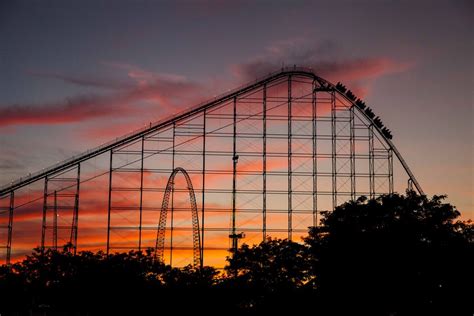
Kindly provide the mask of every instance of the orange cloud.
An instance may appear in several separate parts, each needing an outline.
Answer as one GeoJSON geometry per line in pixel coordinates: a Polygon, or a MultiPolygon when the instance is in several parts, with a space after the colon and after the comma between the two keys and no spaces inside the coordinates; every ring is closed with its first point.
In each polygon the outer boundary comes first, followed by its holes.
{"type": "Polygon", "coordinates": [[[56,79],[83,86],[94,86],[99,88],[112,87],[116,89],[114,93],[103,95],[94,94],[94,95],[77,96],[53,103],[37,104],[13,104],[0,107],[0,127],[12,125],[55,124],[77,122],[98,118],[109,117],[132,116],[142,113],[149,113],[151,105],[143,106],[142,102],[152,102],[163,110],[176,109],[178,105],[187,104],[200,95],[201,88],[197,83],[189,81],[179,76],[161,75],[135,71],[127,74],[136,83],[132,84],[108,84],[102,80],[91,78],[79,78],[57,74],[39,73],[34,74],[56,79]]]}

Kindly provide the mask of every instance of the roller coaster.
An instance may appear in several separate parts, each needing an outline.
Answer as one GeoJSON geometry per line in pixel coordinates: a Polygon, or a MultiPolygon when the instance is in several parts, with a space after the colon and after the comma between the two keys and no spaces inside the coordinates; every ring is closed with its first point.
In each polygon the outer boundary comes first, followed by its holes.
{"type": "Polygon", "coordinates": [[[173,170],[167,183],[164,196],[160,213],[158,229],[157,230],[156,246],[155,247],[156,255],[159,260],[164,261],[164,249],[167,214],[170,198],[171,195],[174,189],[174,179],[177,173],[180,172],[184,175],[187,183],[187,187],[189,191],[190,207],[191,205],[193,244],[193,262],[194,266],[202,265],[201,258],[201,249],[200,242],[199,223],[196,199],[191,180],[185,169],[178,167],[173,170]]]}
{"type": "Polygon", "coordinates": [[[270,236],[297,240],[307,232],[308,227],[318,225],[319,213],[362,195],[371,197],[408,188],[423,193],[419,183],[392,141],[392,133],[366,104],[341,83],[333,84],[306,68],[285,68],[157,122],[69,159],[0,187],[0,241],[2,261],[7,264],[22,258],[38,245],[42,251],[67,244],[74,253],[81,250],[126,251],[153,248],[159,259],[174,266],[180,266],[188,264],[222,266],[226,256],[241,242],[257,243],[270,236]]]}

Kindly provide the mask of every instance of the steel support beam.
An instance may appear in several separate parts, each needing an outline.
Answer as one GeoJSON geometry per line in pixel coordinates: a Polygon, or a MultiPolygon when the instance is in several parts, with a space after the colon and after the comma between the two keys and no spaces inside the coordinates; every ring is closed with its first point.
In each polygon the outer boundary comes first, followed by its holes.
{"type": "Polygon", "coordinates": [[[267,152],[266,154],[267,148],[267,104],[266,99],[267,87],[264,83],[263,90],[263,123],[263,142],[262,146],[263,146],[262,150],[263,154],[262,169],[262,182],[263,180],[262,187],[263,191],[262,192],[262,207],[263,211],[262,216],[263,216],[262,221],[262,240],[265,241],[267,237],[267,177],[267,152]]]}
{"type": "Polygon", "coordinates": [[[71,228],[70,243],[73,249],[73,253],[76,254],[77,250],[78,227],[79,212],[80,192],[80,180],[81,170],[81,166],[80,162],[77,166],[76,192],[75,197],[73,215],[72,223],[71,228]]]}
{"type": "Polygon", "coordinates": [[[388,163],[388,167],[389,193],[392,194],[394,193],[394,188],[393,169],[393,151],[394,150],[390,149],[388,151],[388,158],[389,156],[388,163]]]}
{"type": "Polygon", "coordinates": [[[44,179],[43,203],[42,226],[41,245],[41,252],[44,253],[45,247],[46,228],[48,201],[48,177],[47,175],[44,179]]]}
{"type": "Polygon", "coordinates": [[[13,225],[13,221],[14,201],[14,191],[11,191],[10,196],[9,210],[8,225],[7,245],[6,262],[7,265],[10,265],[11,260],[12,244],[13,225]]]}
{"type": "Polygon", "coordinates": [[[312,210],[313,208],[313,221],[312,226],[317,226],[318,206],[318,196],[317,171],[318,173],[317,166],[317,107],[316,81],[313,80],[312,87],[312,158],[313,168],[312,177],[313,205],[312,210]]]}
{"type": "Polygon", "coordinates": [[[112,193],[112,183],[113,163],[113,151],[111,148],[110,152],[109,165],[109,178],[108,199],[108,207],[107,234],[106,254],[109,255],[110,249],[110,238],[111,226],[110,228],[111,220],[111,213],[112,193]]]}
{"type": "Polygon", "coordinates": [[[201,254],[200,258],[201,260],[200,264],[201,268],[204,266],[204,262],[205,232],[205,191],[206,185],[205,187],[206,173],[206,132],[207,134],[206,127],[206,117],[207,111],[208,110],[204,109],[203,114],[203,125],[202,160],[202,181],[201,216],[201,231],[202,229],[201,236],[201,254]]]}
{"type": "Polygon", "coordinates": [[[356,172],[355,167],[356,169],[355,150],[355,122],[354,107],[353,105],[350,109],[350,139],[349,137],[350,145],[350,170],[351,192],[351,199],[354,200],[356,199],[356,172]]]}
{"type": "Polygon", "coordinates": [[[57,192],[55,189],[54,194],[54,206],[53,211],[54,209],[53,216],[53,230],[52,245],[53,250],[57,250],[58,230],[58,214],[57,196],[57,192]]]}
{"type": "Polygon", "coordinates": [[[138,246],[138,250],[141,251],[142,245],[142,231],[143,209],[143,196],[144,174],[144,157],[145,137],[144,135],[141,139],[141,146],[140,167],[140,183],[139,204],[139,235],[138,246]]]}
{"type": "Polygon", "coordinates": [[[334,210],[337,205],[337,148],[337,134],[336,127],[337,129],[336,122],[337,118],[336,111],[336,102],[335,93],[334,89],[331,93],[331,127],[332,153],[331,158],[332,156],[332,209],[334,210]]]}
{"type": "Polygon", "coordinates": [[[292,89],[292,79],[291,74],[288,78],[288,238],[291,242],[292,238],[292,217],[293,213],[292,204],[292,89]]]}
{"type": "Polygon", "coordinates": [[[368,139],[369,143],[369,195],[371,199],[375,198],[375,178],[374,173],[375,175],[374,164],[374,125],[370,124],[368,131],[369,135],[368,139]]]}
{"type": "MultiPolygon", "coordinates": [[[[175,192],[174,185],[174,177],[172,180],[173,182],[171,188],[170,197],[171,195],[171,218],[170,223],[171,221],[170,234],[170,265],[172,265],[173,259],[173,244],[174,222],[174,190],[175,192]]],[[[175,144],[176,134],[176,123],[173,123],[172,132],[172,170],[175,170],[175,150],[176,142],[175,144]]]]}
{"type": "Polygon", "coordinates": [[[238,236],[236,232],[236,177],[238,157],[236,148],[237,134],[236,130],[237,126],[237,99],[238,98],[234,97],[233,102],[233,156],[232,158],[233,162],[232,197],[232,224],[230,237],[232,241],[232,250],[234,254],[238,247],[238,236]]]}

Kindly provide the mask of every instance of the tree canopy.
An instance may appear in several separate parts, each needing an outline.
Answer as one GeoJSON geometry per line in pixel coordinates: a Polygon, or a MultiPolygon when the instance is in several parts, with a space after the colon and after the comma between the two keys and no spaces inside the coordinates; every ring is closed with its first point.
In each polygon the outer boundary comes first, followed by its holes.
{"type": "Polygon", "coordinates": [[[25,259],[10,266],[0,266],[0,313],[29,313],[81,315],[135,313],[157,314],[169,309],[177,313],[192,312],[246,314],[293,312],[300,313],[310,312],[322,315],[357,314],[372,315],[471,315],[473,311],[474,224],[470,221],[459,221],[459,212],[441,196],[427,198],[408,191],[406,195],[384,195],[374,199],[361,198],[341,205],[331,212],[323,212],[320,225],[310,228],[307,236],[301,241],[268,238],[258,245],[243,245],[227,258],[228,263],[222,273],[211,267],[195,268],[191,267],[173,268],[155,260],[152,249],[107,255],[102,252],[83,251],[74,256],[67,245],[61,250],[48,250],[43,253],[38,249],[25,259]]]}
{"type": "Polygon", "coordinates": [[[309,248],[309,256],[322,302],[329,309],[345,308],[374,314],[436,314],[440,311],[465,311],[473,307],[468,305],[473,296],[473,276],[472,272],[474,251],[472,222],[454,221],[461,215],[454,206],[443,202],[445,196],[435,196],[431,199],[408,191],[406,196],[396,194],[384,195],[372,200],[362,197],[355,201],[348,202],[338,207],[332,212],[324,213],[320,226],[311,228],[305,241],[309,248]]]}

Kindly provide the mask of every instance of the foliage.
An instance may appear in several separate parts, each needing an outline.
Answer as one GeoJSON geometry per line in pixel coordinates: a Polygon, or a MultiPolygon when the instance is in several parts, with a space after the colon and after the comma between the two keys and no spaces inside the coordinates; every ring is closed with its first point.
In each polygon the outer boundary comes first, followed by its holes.
{"type": "Polygon", "coordinates": [[[472,270],[474,262],[473,226],[471,222],[453,222],[461,214],[451,205],[443,202],[444,196],[435,196],[431,199],[417,195],[413,192],[407,192],[406,196],[396,194],[383,196],[369,201],[365,197],[343,204],[333,211],[324,213],[321,226],[311,228],[308,237],[304,240],[308,246],[313,269],[312,273],[317,276],[316,283],[322,302],[328,309],[345,308],[365,314],[433,314],[449,310],[451,315],[456,310],[465,310],[473,296],[472,287],[473,283],[472,270]],[[338,304],[342,300],[348,304],[338,304]]]}
{"type": "Polygon", "coordinates": [[[308,272],[310,268],[307,258],[306,248],[304,245],[284,239],[273,239],[269,238],[258,245],[251,246],[244,244],[234,253],[232,257],[228,257],[229,264],[226,268],[231,277],[237,274],[235,277],[242,284],[249,287],[253,287],[275,291],[281,289],[285,289],[299,287],[306,283],[309,277],[308,272]]]}
{"type": "MultiPolygon", "coordinates": [[[[290,298],[293,303],[303,298],[306,292],[304,287],[310,277],[310,262],[307,258],[307,248],[303,244],[290,241],[286,239],[273,239],[269,238],[257,245],[251,246],[244,244],[228,259],[228,265],[225,269],[227,276],[223,285],[226,289],[236,289],[232,295],[240,311],[269,313],[274,312],[279,313],[286,308],[290,298]]],[[[302,307],[305,302],[300,302],[297,306],[302,307]]]]}
{"type": "Polygon", "coordinates": [[[425,197],[408,191],[406,195],[384,195],[372,200],[363,197],[339,206],[332,212],[324,212],[319,226],[311,228],[303,243],[269,238],[258,245],[251,246],[244,244],[228,258],[228,264],[223,274],[211,267],[195,268],[191,267],[173,268],[155,260],[152,250],[113,254],[85,251],[72,255],[68,244],[61,250],[47,250],[43,253],[38,249],[22,261],[9,266],[0,266],[0,314],[84,315],[123,314],[157,314],[169,309],[178,314],[194,312],[242,314],[281,313],[287,309],[295,313],[316,312],[321,315],[355,314],[374,315],[401,315],[472,314],[473,281],[474,251],[474,225],[471,221],[463,222],[457,220],[460,214],[454,206],[444,202],[444,196],[425,197]]]}

